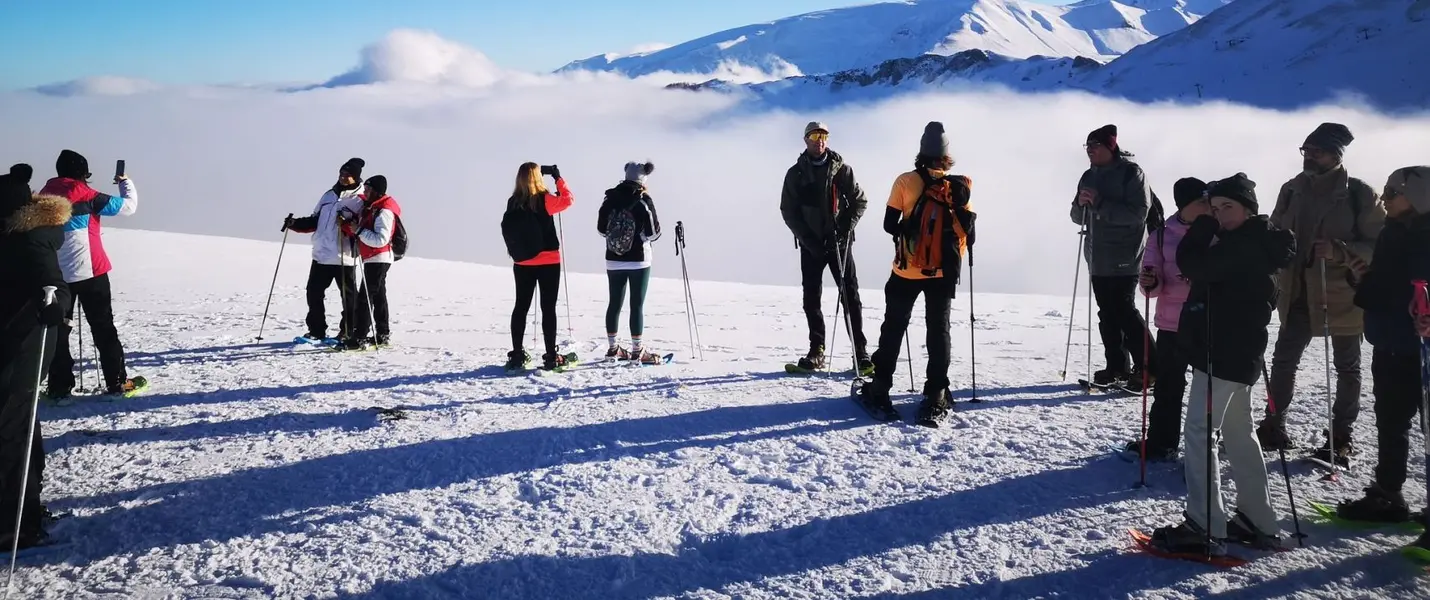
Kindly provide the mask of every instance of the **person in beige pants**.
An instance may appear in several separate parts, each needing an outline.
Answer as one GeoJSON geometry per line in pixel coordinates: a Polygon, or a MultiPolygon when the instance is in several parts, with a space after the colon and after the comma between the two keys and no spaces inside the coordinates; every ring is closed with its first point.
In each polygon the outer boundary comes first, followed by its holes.
{"type": "Polygon", "coordinates": [[[1294,235],[1271,224],[1266,216],[1258,215],[1254,182],[1241,174],[1209,184],[1208,192],[1214,215],[1197,217],[1177,248],[1177,265],[1192,285],[1179,322],[1179,342],[1194,372],[1188,397],[1184,438],[1186,478],[1189,490],[1183,524],[1159,528],[1152,533],[1152,543],[1167,551],[1211,555],[1224,554],[1224,540],[1261,547],[1280,544],[1280,525],[1270,502],[1266,468],[1255,431],[1251,405],[1251,389],[1262,370],[1276,291],[1273,276],[1296,256],[1294,235]],[[1217,448],[1209,443],[1214,430],[1221,430],[1238,491],[1236,515],[1228,521],[1222,499],[1217,448]]]}

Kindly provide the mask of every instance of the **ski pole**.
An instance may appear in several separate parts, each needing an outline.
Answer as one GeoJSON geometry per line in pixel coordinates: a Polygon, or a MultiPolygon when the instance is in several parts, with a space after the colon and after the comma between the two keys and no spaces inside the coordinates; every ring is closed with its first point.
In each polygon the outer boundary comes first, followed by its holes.
{"type": "MultiPolygon", "coordinates": [[[[1211,530],[1213,477],[1214,469],[1219,469],[1219,465],[1213,462],[1213,438],[1212,434],[1214,377],[1213,376],[1213,335],[1212,306],[1209,299],[1206,304],[1207,353],[1206,388],[1206,413],[1205,466],[1204,471],[1206,482],[1206,509],[1205,544],[1208,558],[1211,556],[1212,542],[1211,530]]],[[[1212,296],[1209,288],[1208,298],[1212,296]]]]}
{"type": "Polygon", "coordinates": [[[341,208],[335,204],[335,213],[337,244],[337,248],[339,255],[339,286],[342,308],[341,312],[342,336],[345,343],[351,338],[353,311],[348,307],[353,300],[347,290],[347,268],[345,264],[346,254],[343,243],[341,227],[341,208]]]}
{"type": "MultiPolygon", "coordinates": [[[[1140,477],[1139,484],[1135,487],[1147,487],[1146,477],[1147,465],[1147,458],[1146,454],[1147,438],[1148,385],[1149,379],[1148,366],[1150,362],[1150,330],[1144,325],[1143,355],[1142,368],[1143,373],[1142,384],[1142,420],[1140,442],[1140,477]]],[[[1150,298],[1144,290],[1144,317],[1150,314],[1150,298]]]]}
{"type": "Polygon", "coordinates": [[[676,228],[676,253],[681,259],[682,276],[685,288],[687,311],[687,324],[688,332],[691,338],[692,356],[699,352],[700,360],[703,360],[703,344],[700,340],[698,329],[698,316],[693,297],[693,293],[688,272],[685,250],[686,246],[684,230],[682,221],[677,221],[676,228]]]}
{"type": "Polygon", "coordinates": [[[906,356],[908,367],[908,371],[910,379],[910,388],[907,390],[911,393],[917,392],[916,391],[912,360],[911,339],[907,332],[907,327],[906,329],[905,337],[906,349],[906,356]]]}
{"type": "Polygon", "coordinates": [[[1087,281],[1087,297],[1086,301],[1087,309],[1087,344],[1086,348],[1087,356],[1086,363],[1087,379],[1089,383],[1093,382],[1092,367],[1092,343],[1093,289],[1092,258],[1096,252],[1095,239],[1093,235],[1093,228],[1089,219],[1096,217],[1088,208],[1084,206],[1085,223],[1088,223],[1088,235],[1087,250],[1089,269],[1089,277],[1087,281]]]}
{"type": "Polygon", "coordinates": [[[977,403],[983,402],[977,397],[976,368],[976,340],[975,336],[976,322],[976,314],[974,308],[974,280],[973,249],[971,244],[968,248],[969,285],[970,327],[970,342],[971,352],[970,356],[971,374],[971,397],[970,402],[977,403]]]}
{"type": "MultiPolygon", "coordinates": [[[[847,246],[849,241],[844,248],[838,244],[836,239],[836,257],[840,265],[840,273],[836,281],[838,292],[839,305],[836,309],[836,322],[840,306],[843,306],[846,300],[844,289],[848,281],[848,266],[850,250],[847,246]]],[[[849,311],[846,309],[843,322],[852,347],[854,342],[849,311]]],[[[859,378],[859,373],[856,349],[851,348],[851,362],[856,379],[859,378]]],[[[833,355],[831,343],[831,357],[833,355]]]]}
{"type": "MultiPolygon", "coordinates": [[[[1422,394],[1420,411],[1425,464],[1427,497],[1430,497],[1430,338],[1421,337],[1421,368],[1422,394]]],[[[1430,314],[1430,287],[1425,280],[1416,280],[1412,281],[1416,294],[1414,300],[1414,315],[1417,320],[1430,314]]]]}
{"type": "Polygon", "coordinates": [[[1063,369],[1060,373],[1060,378],[1064,381],[1066,380],[1070,357],[1071,339],[1075,319],[1076,303],[1080,279],[1080,268],[1083,261],[1083,253],[1086,240],[1086,226],[1083,230],[1078,232],[1079,238],[1078,250],[1075,259],[1075,279],[1072,294],[1072,304],[1068,318],[1067,339],[1065,347],[1065,360],[1063,369]]]}
{"type": "MultiPolygon", "coordinates": [[[[1306,535],[1302,533],[1296,504],[1294,497],[1284,443],[1279,449],[1280,459],[1283,475],[1285,481],[1295,529],[1295,534],[1299,546],[1304,547],[1304,539],[1306,535]]],[[[1265,365],[1263,363],[1262,368],[1263,382],[1266,388],[1268,408],[1268,414],[1274,417],[1276,414],[1276,410],[1270,387],[1269,376],[1265,365]]]]}
{"type": "Polygon", "coordinates": [[[1334,482],[1338,480],[1338,467],[1334,426],[1334,398],[1331,386],[1331,338],[1329,318],[1327,280],[1326,271],[1326,259],[1322,258],[1320,262],[1320,281],[1322,292],[1322,301],[1325,369],[1326,390],[1328,413],[1328,456],[1331,467],[1331,473],[1323,479],[1334,482]]]}
{"type": "MultiPolygon", "coordinates": [[[[562,285],[564,294],[566,313],[566,319],[568,327],[568,338],[574,345],[574,331],[570,313],[569,288],[569,279],[567,279],[567,273],[565,261],[561,261],[562,285]]],[[[562,227],[561,214],[557,213],[559,243],[562,248],[565,248],[564,239],[564,228],[562,227]]]]}
{"type": "MultiPolygon", "coordinates": [[[[34,438],[36,434],[36,424],[41,382],[43,381],[46,368],[44,357],[46,343],[50,330],[50,326],[42,326],[34,390],[28,418],[28,431],[26,439],[26,447],[23,458],[17,512],[10,551],[10,564],[6,582],[6,599],[12,590],[13,579],[16,568],[19,545],[30,466],[34,438]]],[[[42,304],[46,308],[55,302],[55,294],[58,289],[54,286],[44,286],[42,304]]]]}
{"type": "MultiPolygon", "coordinates": [[[[256,341],[262,342],[264,338],[262,336],[271,304],[271,300],[275,289],[282,257],[289,231],[285,219],[285,224],[282,229],[283,233],[283,238],[280,247],[280,251],[273,278],[262,318],[259,332],[256,341]]],[[[289,213],[288,219],[292,219],[294,213],[289,213]]]]}
{"type": "Polygon", "coordinates": [[[78,385],[74,390],[82,393],[86,393],[90,390],[84,387],[87,373],[86,356],[84,352],[84,320],[82,305],[77,298],[73,301],[75,304],[75,318],[77,331],[78,345],[78,363],[80,372],[78,385]]]}

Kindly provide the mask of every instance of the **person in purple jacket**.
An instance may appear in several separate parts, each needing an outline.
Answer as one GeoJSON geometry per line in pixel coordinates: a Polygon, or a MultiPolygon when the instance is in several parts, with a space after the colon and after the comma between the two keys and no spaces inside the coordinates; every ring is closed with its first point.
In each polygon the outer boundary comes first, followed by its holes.
{"type": "MultiPolygon", "coordinates": [[[[1147,459],[1153,461],[1170,461],[1176,459],[1181,437],[1182,399],[1185,391],[1188,359],[1180,349],[1177,339],[1178,324],[1183,306],[1190,292],[1190,284],[1182,275],[1176,261],[1177,248],[1191,224],[1198,216],[1211,214],[1210,205],[1206,197],[1207,183],[1195,178],[1183,178],[1175,183],[1173,191],[1177,213],[1149,238],[1148,248],[1144,254],[1140,284],[1145,296],[1158,299],[1154,322],[1158,330],[1155,344],[1157,372],[1152,383],[1154,399],[1149,413],[1146,446],[1147,459]]],[[[1141,440],[1134,440],[1125,447],[1126,452],[1137,454],[1141,453],[1141,440]]]]}

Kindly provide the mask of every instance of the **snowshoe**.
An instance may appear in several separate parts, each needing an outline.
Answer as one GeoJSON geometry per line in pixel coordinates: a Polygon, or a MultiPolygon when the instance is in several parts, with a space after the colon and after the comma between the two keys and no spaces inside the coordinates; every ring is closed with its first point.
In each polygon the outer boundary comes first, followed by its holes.
{"type": "MultiPolygon", "coordinates": [[[[1143,391],[1143,380],[1144,374],[1142,368],[1135,368],[1127,378],[1124,384],[1120,386],[1122,390],[1131,394],[1141,394],[1143,391]]],[[[1147,393],[1152,393],[1156,384],[1156,377],[1154,373],[1146,373],[1147,382],[1146,389],[1147,393]]]]}
{"type": "Polygon", "coordinates": [[[1111,386],[1120,386],[1124,385],[1128,382],[1129,374],[1124,370],[1105,369],[1094,372],[1092,384],[1100,387],[1111,386]]]}
{"type": "Polygon", "coordinates": [[[899,421],[901,417],[893,405],[886,386],[875,381],[867,381],[861,378],[856,378],[851,385],[851,398],[874,419],[881,422],[890,422],[899,421]]]}
{"type": "MultiPolygon", "coordinates": [[[[1159,463],[1169,463],[1176,462],[1179,456],[1179,450],[1175,447],[1168,449],[1148,444],[1146,451],[1148,462],[1159,463]]],[[[1130,462],[1139,462],[1142,452],[1142,442],[1138,440],[1133,440],[1117,450],[1120,457],[1130,462]]]]}
{"type": "Polygon", "coordinates": [[[141,376],[137,376],[133,378],[126,379],[123,383],[109,387],[103,395],[110,397],[116,397],[131,398],[139,394],[148,387],[147,379],[141,376]]]}
{"type": "Polygon", "coordinates": [[[1136,545],[1142,550],[1155,556],[1204,563],[1223,568],[1231,568],[1243,565],[1249,562],[1244,559],[1226,555],[1224,545],[1214,539],[1209,547],[1206,542],[1205,534],[1197,531],[1195,540],[1190,540],[1190,534],[1177,531],[1187,527],[1197,530],[1195,526],[1187,523],[1178,526],[1157,528],[1151,535],[1134,528],[1129,531],[1136,545]]]}
{"type": "Polygon", "coordinates": [[[1239,509],[1227,523],[1227,541],[1258,550],[1275,551],[1284,551],[1288,549],[1282,545],[1280,537],[1267,534],[1258,530],[1244,514],[1239,509]]]}
{"type": "Polygon", "coordinates": [[[1089,393],[1094,390],[1098,390],[1106,392],[1123,393],[1127,393],[1120,386],[1111,384],[1098,384],[1094,382],[1090,382],[1085,379],[1078,379],[1079,386],[1081,386],[1085,393],[1089,393]]]}
{"type": "Polygon", "coordinates": [[[295,344],[305,344],[317,346],[327,346],[332,347],[340,344],[339,338],[331,338],[311,333],[293,339],[295,344]]]}
{"type": "Polygon", "coordinates": [[[920,406],[916,422],[918,425],[931,428],[938,428],[947,417],[950,411],[951,405],[948,389],[944,388],[925,393],[925,397],[920,406]]]}
{"type": "Polygon", "coordinates": [[[673,359],[673,354],[660,355],[643,349],[638,356],[638,362],[641,366],[654,366],[666,364],[673,359]]]}
{"type": "Polygon", "coordinates": [[[623,361],[630,360],[632,355],[631,352],[620,346],[611,346],[605,354],[605,358],[609,361],[623,361]]]}
{"type": "Polygon", "coordinates": [[[811,349],[808,355],[799,359],[794,363],[786,364],[786,372],[793,374],[805,374],[820,371],[825,369],[827,365],[827,360],[824,354],[824,350],[822,346],[818,346],[811,349]]]}
{"type": "Polygon", "coordinates": [[[522,350],[517,350],[508,353],[508,362],[503,366],[508,375],[513,375],[530,369],[531,361],[531,356],[522,350]]]}
{"type": "Polygon", "coordinates": [[[374,346],[381,347],[387,347],[391,345],[390,338],[390,334],[384,334],[382,335],[377,335],[372,341],[374,346]]]}
{"type": "Polygon", "coordinates": [[[1351,501],[1343,501],[1336,506],[1335,513],[1340,519],[1365,523],[1402,524],[1413,522],[1413,518],[1402,494],[1385,490],[1375,483],[1365,489],[1366,495],[1359,499],[1351,501]]]}
{"type": "Polygon", "coordinates": [[[1332,460],[1339,469],[1350,470],[1352,465],[1351,457],[1355,454],[1354,444],[1348,435],[1344,437],[1336,435],[1336,447],[1333,454],[1329,440],[1305,459],[1317,463],[1328,469],[1332,469],[1332,460]]]}
{"type": "Polygon", "coordinates": [[[1339,507],[1312,501],[1307,501],[1307,505],[1315,512],[1322,522],[1346,528],[1361,529],[1393,529],[1410,532],[1424,530],[1423,524],[1417,520],[1411,520],[1399,522],[1383,522],[1359,520],[1342,517],[1339,513],[1339,507]]]}
{"type": "Polygon", "coordinates": [[[873,377],[875,370],[875,364],[866,356],[862,357],[856,359],[857,367],[857,377],[873,377]]]}
{"type": "Polygon", "coordinates": [[[578,360],[577,354],[573,352],[564,354],[556,353],[548,353],[543,356],[543,364],[541,368],[542,371],[554,373],[560,373],[565,371],[576,364],[578,360]]]}
{"type": "Polygon", "coordinates": [[[1430,563],[1430,530],[1420,536],[1417,540],[1402,548],[1402,553],[1408,557],[1420,563],[1430,563]]]}

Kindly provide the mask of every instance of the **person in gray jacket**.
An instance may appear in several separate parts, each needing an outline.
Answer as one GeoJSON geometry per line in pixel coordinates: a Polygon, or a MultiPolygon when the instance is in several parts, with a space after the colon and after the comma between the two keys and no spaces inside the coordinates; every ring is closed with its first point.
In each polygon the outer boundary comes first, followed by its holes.
{"type": "Polygon", "coordinates": [[[1108,124],[1090,133],[1085,146],[1091,166],[1081,177],[1070,211],[1071,221],[1088,229],[1084,253],[1098,310],[1099,329],[1107,367],[1094,373],[1094,383],[1101,385],[1142,385],[1144,368],[1149,382],[1154,383],[1155,364],[1143,364],[1144,355],[1154,363],[1156,352],[1143,346],[1151,341],[1146,325],[1136,306],[1135,295],[1147,231],[1146,219],[1151,205],[1151,193],[1142,170],[1118,144],[1116,126],[1108,124]],[[1131,356],[1131,371],[1128,362],[1129,352],[1131,356]]]}

